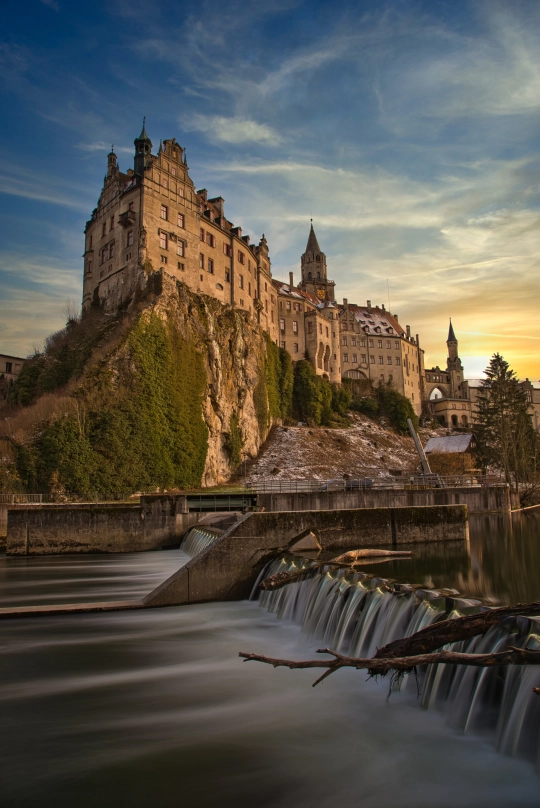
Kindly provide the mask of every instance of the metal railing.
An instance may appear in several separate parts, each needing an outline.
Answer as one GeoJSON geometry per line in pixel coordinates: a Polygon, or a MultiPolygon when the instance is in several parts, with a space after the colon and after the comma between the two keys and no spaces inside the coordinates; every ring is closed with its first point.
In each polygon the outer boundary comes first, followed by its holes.
{"type": "Polygon", "coordinates": [[[27,504],[41,504],[43,500],[43,494],[14,494],[0,493],[0,505],[27,504]]]}
{"type": "Polygon", "coordinates": [[[409,475],[398,477],[367,477],[356,479],[333,479],[324,481],[320,480],[306,479],[299,480],[291,479],[254,481],[245,485],[245,491],[260,494],[286,494],[337,491],[368,490],[409,490],[435,488],[481,487],[506,486],[504,479],[494,475],[476,475],[472,474],[452,475],[409,475]]]}

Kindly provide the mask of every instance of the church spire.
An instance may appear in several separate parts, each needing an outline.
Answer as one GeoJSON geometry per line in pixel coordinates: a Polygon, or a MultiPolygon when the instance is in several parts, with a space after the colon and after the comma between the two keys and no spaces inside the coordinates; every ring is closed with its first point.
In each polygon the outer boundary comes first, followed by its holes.
{"type": "Polygon", "coordinates": [[[457,342],[457,339],[455,335],[451,319],[450,317],[449,331],[448,336],[447,343],[452,342],[457,342]]]}
{"type": "Polygon", "coordinates": [[[321,251],[317,239],[313,226],[313,221],[311,218],[311,226],[305,253],[311,252],[312,254],[321,253],[321,251]]]}

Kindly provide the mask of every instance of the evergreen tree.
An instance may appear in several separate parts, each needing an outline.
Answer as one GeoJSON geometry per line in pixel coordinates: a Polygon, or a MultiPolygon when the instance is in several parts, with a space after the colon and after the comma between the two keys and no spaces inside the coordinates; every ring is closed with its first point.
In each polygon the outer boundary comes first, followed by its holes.
{"type": "Polygon", "coordinates": [[[539,438],[535,431],[529,414],[526,394],[519,386],[516,376],[502,356],[496,352],[485,372],[486,376],[478,393],[475,432],[480,461],[486,466],[492,466],[502,470],[508,483],[518,492],[521,483],[532,483],[538,470],[539,438]]]}

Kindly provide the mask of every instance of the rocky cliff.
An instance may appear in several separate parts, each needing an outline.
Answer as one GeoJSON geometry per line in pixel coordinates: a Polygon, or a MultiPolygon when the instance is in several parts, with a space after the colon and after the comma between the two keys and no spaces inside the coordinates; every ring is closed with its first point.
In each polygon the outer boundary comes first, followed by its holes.
{"type": "MultiPolygon", "coordinates": [[[[167,274],[155,274],[143,300],[137,300],[115,318],[98,310],[49,339],[46,350],[28,362],[13,397],[19,405],[6,423],[8,435],[16,449],[16,472],[25,490],[60,491],[85,496],[105,493],[210,486],[226,481],[245,456],[255,457],[274,419],[280,415],[280,396],[274,368],[280,364],[280,352],[247,313],[236,311],[211,298],[198,295],[167,274]]],[[[16,478],[11,473],[10,488],[16,478]]]]}

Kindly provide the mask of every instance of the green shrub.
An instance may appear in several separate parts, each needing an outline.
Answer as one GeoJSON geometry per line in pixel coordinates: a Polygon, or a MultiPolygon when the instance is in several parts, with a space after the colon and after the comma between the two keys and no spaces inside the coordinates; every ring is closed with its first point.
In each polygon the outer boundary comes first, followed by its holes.
{"type": "Polygon", "coordinates": [[[408,398],[401,394],[389,384],[380,384],[378,390],[379,414],[387,417],[391,425],[401,434],[408,434],[407,418],[411,419],[416,431],[419,425],[418,420],[411,403],[408,398]]]}

